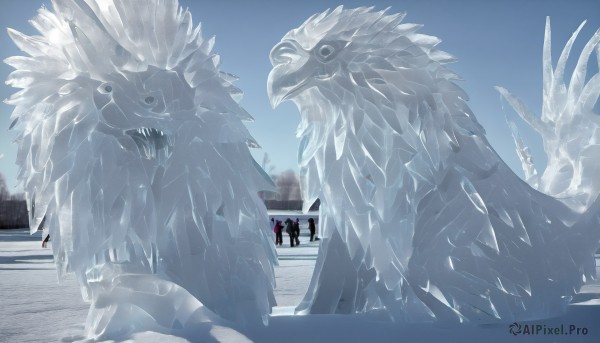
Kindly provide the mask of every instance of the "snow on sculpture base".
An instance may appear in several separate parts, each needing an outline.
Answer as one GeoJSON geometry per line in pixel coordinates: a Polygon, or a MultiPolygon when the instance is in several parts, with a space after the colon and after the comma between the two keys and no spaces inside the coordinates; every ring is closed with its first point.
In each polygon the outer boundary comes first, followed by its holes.
{"type": "Polygon", "coordinates": [[[199,26],[194,29],[190,12],[180,8],[176,0],[138,2],[134,1],[55,0],[51,10],[42,7],[31,23],[41,34],[32,37],[9,29],[9,34],[17,46],[29,56],[8,57],[5,62],[16,69],[6,80],[9,85],[22,89],[6,101],[15,107],[11,128],[18,131],[20,175],[28,202],[32,233],[42,226],[51,237],[54,256],[60,278],[73,272],[81,286],[82,296],[93,304],[87,322],[87,334],[92,338],[132,330],[152,329],[175,330],[185,326],[187,321],[208,309],[225,320],[241,323],[264,325],[275,302],[273,268],[276,258],[265,206],[256,193],[273,187],[270,179],[253,160],[248,147],[258,146],[241,121],[253,119],[238,103],[243,93],[232,84],[238,78],[219,70],[219,56],[212,52],[215,39],[203,39],[199,26]]]}
{"type": "MultiPolygon", "coordinates": [[[[345,9],[341,7],[315,15],[289,33],[270,51],[273,67],[268,80],[269,96],[274,107],[286,99],[295,102],[301,114],[298,135],[301,139],[299,157],[304,201],[309,205],[320,198],[320,227],[324,239],[310,288],[297,313],[349,313],[382,312],[395,321],[424,321],[491,322],[546,318],[562,313],[577,289],[595,274],[594,254],[600,242],[598,186],[589,180],[600,158],[596,151],[599,131],[592,108],[600,91],[597,73],[584,88],[585,62],[600,40],[599,32],[587,44],[569,87],[571,115],[563,120],[587,119],[571,133],[586,138],[575,141],[556,140],[549,126],[539,132],[552,141],[550,154],[560,154],[561,166],[571,156],[570,173],[552,170],[544,184],[557,191],[541,194],[517,177],[495,152],[467,104],[468,96],[453,82],[459,78],[445,66],[455,58],[436,48],[439,38],[417,33],[421,25],[402,23],[405,13],[391,14],[369,8],[345,9]],[[577,194],[577,198],[554,198],[559,194],[577,194]],[[559,186],[571,184],[567,193],[559,186]]],[[[557,84],[553,94],[559,104],[564,88],[557,84]]],[[[563,62],[562,57],[555,75],[560,82],[563,62]]]]}
{"type": "Polygon", "coordinates": [[[200,323],[207,322],[215,323],[224,322],[219,317],[202,305],[199,301],[183,288],[171,282],[160,279],[153,275],[123,275],[116,278],[108,285],[109,289],[102,290],[89,311],[86,326],[86,337],[117,337],[134,332],[149,330],[159,332],[168,329],[178,331],[187,331],[191,330],[200,323]]]}

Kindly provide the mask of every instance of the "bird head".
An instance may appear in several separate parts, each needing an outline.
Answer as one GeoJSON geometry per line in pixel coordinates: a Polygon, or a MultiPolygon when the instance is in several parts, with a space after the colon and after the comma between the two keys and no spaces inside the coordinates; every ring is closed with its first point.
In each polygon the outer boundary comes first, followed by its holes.
{"type": "MultiPolygon", "coordinates": [[[[444,68],[442,64],[454,61],[454,57],[434,48],[441,41],[435,37],[416,33],[423,25],[402,23],[405,13],[389,14],[388,10],[378,11],[368,8],[345,9],[341,6],[330,12],[326,11],[312,16],[299,27],[287,33],[271,51],[270,58],[273,68],[268,79],[268,92],[273,108],[286,100],[294,101],[298,107],[311,106],[307,103],[325,99],[319,106],[352,103],[354,107],[368,107],[370,103],[378,107],[383,103],[393,107],[393,103],[427,101],[431,104],[431,95],[435,90],[435,78],[454,79],[459,77],[444,68]]],[[[306,110],[300,112],[306,114],[306,110]]]]}
{"type": "MultiPolygon", "coordinates": [[[[31,22],[40,32],[40,36],[27,36],[9,28],[9,34],[19,48],[31,56],[12,56],[4,62],[18,69],[9,76],[7,83],[23,90],[6,101],[22,110],[13,112],[14,125],[23,123],[25,135],[43,128],[45,123],[57,121],[55,136],[65,131],[65,127],[86,125],[88,133],[97,132],[110,136],[123,150],[138,154],[145,159],[152,159],[165,154],[174,141],[182,136],[177,131],[194,126],[201,139],[208,142],[226,142],[235,140],[254,142],[239,120],[252,119],[237,103],[243,93],[232,84],[237,78],[219,70],[220,56],[213,53],[214,38],[204,40],[199,26],[194,29],[190,12],[181,9],[176,0],[146,2],[142,5],[137,1],[105,4],[101,1],[64,0],[53,3],[54,11],[42,7],[31,22]]],[[[46,145],[51,151],[53,147],[66,151],[73,150],[78,142],[64,147],[55,146],[53,141],[46,145]]],[[[72,138],[67,138],[56,143],[68,142],[72,138]]]]}
{"type": "Polygon", "coordinates": [[[271,50],[270,59],[273,67],[268,80],[268,91],[273,108],[285,100],[293,100],[305,91],[315,87],[325,91],[350,91],[355,87],[377,88],[372,91],[380,92],[378,85],[384,82],[398,85],[400,80],[390,80],[389,73],[411,68],[416,70],[433,62],[445,63],[452,61],[452,57],[433,48],[440,42],[439,38],[416,33],[422,25],[401,23],[406,13],[388,14],[386,10],[375,12],[372,8],[345,9],[341,6],[330,12],[326,11],[312,16],[299,27],[287,33],[280,42],[271,50]]]}

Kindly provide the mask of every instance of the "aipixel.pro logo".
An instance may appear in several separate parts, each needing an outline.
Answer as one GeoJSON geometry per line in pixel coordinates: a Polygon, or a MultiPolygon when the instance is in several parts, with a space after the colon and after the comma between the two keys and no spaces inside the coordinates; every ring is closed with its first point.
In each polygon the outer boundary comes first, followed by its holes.
{"type": "Polygon", "coordinates": [[[587,335],[589,330],[585,327],[579,327],[575,325],[571,324],[569,325],[561,324],[558,326],[553,326],[545,324],[524,324],[522,325],[516,322],[509,325],[509,333],[514,336],[521,335],[587,335]]]}

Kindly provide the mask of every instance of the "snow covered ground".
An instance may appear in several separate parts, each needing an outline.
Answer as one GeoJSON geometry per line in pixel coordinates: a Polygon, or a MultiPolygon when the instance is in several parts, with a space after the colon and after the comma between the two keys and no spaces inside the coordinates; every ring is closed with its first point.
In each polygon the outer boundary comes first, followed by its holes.
{"type": "MultiPolygon", "coordinates": [[[[308,286],[317,255],[318,242],[308,242],[307,230],[303,226],[300,246],[291,248],[284,234],[284,246],[277,249],[279,256],[279,265],[276,269],[277,285],[276,296],[279,307],[274,308],[269,327],[229,327],[217,325],[207,325],[199,328],[197,333],[183,337],[163,333],[145,332],[122,338],[116,341],[133,342],[285,342],[468,342],[600,342],[600,283],[593,282],[585,286],[581,293],[575,297],[574,303],[562,317],[526,323],[519,323],[521,331],[514,337],[508,324],[479,325],[429,324],[406,324],[390,323],[371,316],[316,315],[306,316],[290,316],[294,306],[300,302],[308,286]]],[[[81,299],[77,283],[71,278],[58,285],[49,249],[41,249],[39,233],[30,237],[25,229],[0,231],[0,342],[71,342],[84,340],[82,334],[88,306],[81,299]]],[[[281,212],[279,216],[306,219],[295,214],[281,212]]],[[[513,325],[513,332],[518,331],[519,325],[513,325]]]]}

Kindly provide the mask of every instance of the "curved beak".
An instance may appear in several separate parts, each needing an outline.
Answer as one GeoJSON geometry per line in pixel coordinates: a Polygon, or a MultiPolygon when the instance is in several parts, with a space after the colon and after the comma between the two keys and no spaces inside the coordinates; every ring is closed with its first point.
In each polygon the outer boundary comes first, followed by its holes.
{"type": "Polygon", "coordinates": [[[285,100],[290,91],[289,87],[286,87],[282,84],[286,74],[282,64],[272,69],[268,76],[267,85],[267,92],[269,97],[270,103],[273,109],[275,108],[285,100]]]}
{"type": "Polygon", "coordinates": [[[284,41],[275,46],[271,52],[270,57],[273,68],[269,74],[267,84],[267,90],[272,108],[276,108],[282,102],[292,98],[303,90],[304,90],[313,73],[309,65],[309,55],[293,43],[288,41],[284,41]]]}
{"type": "Polygon", "coordinates": [[[287,68],[280,68],[277,65],[269,74],[267,85],[267,90],[272,108],[275,108],[284,101],[292,98],[304,90],[308,82],[310,75],[300,75],[303,68],[295,72],[289,73],[285,69],[287,68]],[[298,79],[297,76],[301,76],[298,79]]]}

